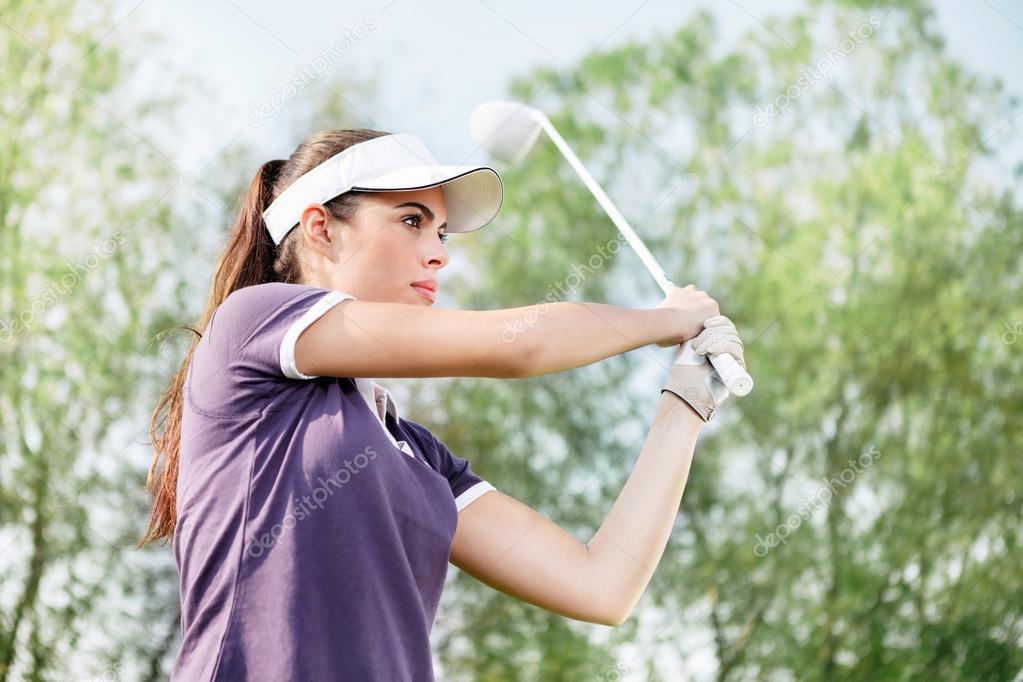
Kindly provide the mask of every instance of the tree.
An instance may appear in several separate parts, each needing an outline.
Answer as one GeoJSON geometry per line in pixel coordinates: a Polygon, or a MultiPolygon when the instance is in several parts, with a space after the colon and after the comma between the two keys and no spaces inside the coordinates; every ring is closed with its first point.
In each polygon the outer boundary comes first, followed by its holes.
{"type": "MultiPolygon", "coordinates": [[[[1021,343],[1021,212],[999,144],[1013,133],[1019,103],[948,58],[927,3],[879,4],[817,2],[786,20],[772,20],[725,51],[712,15],[700,12],[674,32],[593,52],[572,70],[538,68],[509,83],[510,96],[544,108],[678,283],[695,282],[716,296],[745,339],[755,391],[729,403],[701,440],[673,539],[636,614],[616,630],[564,619],[500,594],[454,569],[437,618],[438,655],[445,679],[907,679],[1011,679],[1021,669],[1020,481],[1021,343]]],[[[200,179],[180,172],[148,126],[172,130],[174,106],[190,86],[174,84],[181,97],[122,101],[134,44],[106,36],[115,22],[66,3],[1,4],[5,100],[0,111],[0,269],[6,314],[0,335],[0,679],[87,676],[161,679],[177,645],[177,580],[167,548],[132,549],[145,524],[148,413],[183,356],[189,336],[157,334],[198,316],[213,258],[194,235],[226,231],[249,168],[264,160],[242,140],[217,153],[200,179]]],[[[411,381],[402,412],[426,424],[488,480],[588,540],[622,486],[648,429],[670,353],[648,347],[576,371],[521,380],[463,379],[411,381]]],[[[501,169],[508,191],[502,213],[488,229],[448,246],[468,266],[454,287],[464,308],[497,308],[556,300],[585,300],[653,307],[661,294],[555,149],[545,141],[517,168],[501,169]]],[[[373,125],[340,104],[339,87],[325,83],[322,102],[307,93],[296,99],[295,142],[317,128],[373,125]]]]}
{"type": "MultiPolygon", "coordinates": [[[[695,282],[715,295],[741,332],[757,387],[749,397],[733,400],[701,440],[675,534],[635,618],[651,628],[609,664],[605,653],[579,665],[570,661],[580,636],[598,640],[599,626],[576,628],[460,577],[458,599],[470,605],[443,643],[444,661],[456,679],[546,678],[619,679],[646,669],[661,679],[695,677],[811,679],[1011,679],[1021,668],[1020,481],[1021,407],[1021,212],[997,147],[1019,107],[997,84],[969,73],[947,56],[927,4],[813,3],[804,14],[769,22],[723,53],[713,16],[702,12],[675,33],[595,53],[571,71],[541,68],[513,82],[510,96],[542,108],[606,187],[677,283],[695,282]]],[[[515,382],[458,380],[437,400],[449,415],[477,414],[468,427],[460,417],[442,432],[488,479],[588,539],[624,482],[649,420],[668,358],[644,349],[579,371],[515,382]]],[[[510,194],[498,222],[472,242],[473,262],[487,262],[461,290],[468,308],[539,303],[616,233],[551,144],[544,142],[518,168],[502,170],[510,194]]],[[[661,296],[628,248],[560,297],[653,306],[661,296]]]]}
{"type": "MultiPolygon", "coordinates": [[[[153,339],[157,329],[167,326],[191,285],[169,263],[185,269],[196,257],[175,238],[182,217],[197,198],[180,183],[180,171],[145,130],[146,123],[173,124],[174,98],[126,94],[127,65],[144,42],[121,46],[107,36],[116,23],[109,7],[95,4],[0,2],[3,108],[0,114],[0,259],[4,316],[0,328],[0,431],[0,679],[36,680],[85,676],[143,678],[175,632],[176,581],[169,553],[133,551],[148,504],[143,487],[148,456],[144,443],[146,405],[165,371],[153,339]]],[[[167,78],[185,96],[189,84],[167,78]]]]}

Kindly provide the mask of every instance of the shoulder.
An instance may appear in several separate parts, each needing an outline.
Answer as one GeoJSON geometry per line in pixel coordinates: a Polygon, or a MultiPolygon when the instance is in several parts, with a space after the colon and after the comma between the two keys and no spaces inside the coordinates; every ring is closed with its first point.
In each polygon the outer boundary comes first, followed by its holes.
{"type": "Polygon", "coordinates": [[[326,298],[345,298],[346,294],[308,285],[279,282],[271,282],[243,287],[232,292],[214,310],[213,317],[219,324],[242,329],[254,329],[267,322],[282,316],[283,310],[303,310],[326,298]]]}
{"type": "Polygon", "coordinates": [[[282,304],[303,295],[321,295],[330,294],[329,290],[314,286],[294,283],[276,282],[270,282],[243,287],[230,293],[220,305],[219,308],[259,308],[264,309],[282,304]]]}
{"type": "Polygon", "coordinates": [[[487,491],[497,489],[474,470],[468,459],[452,453],[444,442],[419,423],[402,418],[402,421],[411,437],[415,438],[428,462],[436,471],[446,478],[455,502],[456,510],[460,511],[487,491]]]}

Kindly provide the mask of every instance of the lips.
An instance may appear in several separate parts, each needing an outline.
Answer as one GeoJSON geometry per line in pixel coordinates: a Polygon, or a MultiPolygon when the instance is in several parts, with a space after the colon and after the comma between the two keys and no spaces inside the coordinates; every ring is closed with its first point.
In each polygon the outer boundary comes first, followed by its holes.
{"type": "Polygon", "coordinates": [[[436,297],[436,280],[425,280],[423,281],[415,282],[410,285],[425,298],[431,301],[434,301],[436,297]]]}

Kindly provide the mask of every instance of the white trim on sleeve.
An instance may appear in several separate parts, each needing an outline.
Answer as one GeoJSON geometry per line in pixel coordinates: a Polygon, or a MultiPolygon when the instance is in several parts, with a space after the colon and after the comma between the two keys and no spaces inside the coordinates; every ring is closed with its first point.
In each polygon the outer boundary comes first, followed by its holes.
{"type": "Polygon", "coordinates": [[[298,319],[294,322],[284,335],[279,352],[281,370],[286,377],[293,379],[313,379],[317,376],[304,374],[297,369],[295,357],[295,345],[301,333],[320,317],[336,304],[348,299],[355,299],[352,295],[338,291],[331,291],[320,299],[298,319]]]}
{"type": "Polygon", "coordinates": [[[485,493],[491,490],[497,490],[494,486],[485,480],[477,483],[464,491],[455,498],[457,512],[462,510],[485,493]]]}

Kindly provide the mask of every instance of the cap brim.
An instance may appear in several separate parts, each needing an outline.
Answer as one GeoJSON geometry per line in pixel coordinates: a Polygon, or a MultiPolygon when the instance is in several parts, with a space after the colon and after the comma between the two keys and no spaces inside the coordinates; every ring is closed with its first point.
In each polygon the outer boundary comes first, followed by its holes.
{"type": "Polygon", "coordinates": [[[451,166],[434,165],[408,167],[367,180],[363,180],[351,189],[377,192],[386,191],[407,191],[442,186],[447,208],[447,232],[467,232],[479,229],[491,222],[497,215],[503,203],[503,184],[499,175],[494,169],[484,166],[451,166]]]}

